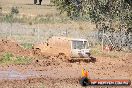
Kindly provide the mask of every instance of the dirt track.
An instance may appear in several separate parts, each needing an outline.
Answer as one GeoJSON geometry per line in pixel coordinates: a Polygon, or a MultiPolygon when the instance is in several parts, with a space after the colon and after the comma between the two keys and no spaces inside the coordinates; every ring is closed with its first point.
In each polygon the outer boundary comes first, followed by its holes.
{"type": "MultiPolygon", "coordinates": [[[[46,58],[42,56],[37,58],[36,56],[31,64],[23,65],[8,65],[0,66],[0,87],[9,88],[26,88],[34,87],[37,88],[43,87],[50,88],[80,88],[79,80],[81,76],[81,71],[83,67],[89,71],[89,77],[92,79],[131,79],[132,81],[132,58],[131,60],[132,54],[130,53],[128,53],[123,56],[125,57],[116,58],[100,57],[96,57],[96,61],[97,60],[95,63],[89,62],[90,63],[82,62],[78,63],[78,62],[71,63],[63,62],[54,57],[50,57],[46,58]],[[11,79],[10,77],[15,77],[11,79]],[[4,73],[1,72],[3,71],[4,73]],[[19,78],[21,77],[22,79],[19,78]]],[[[14,54],[14,55],[18,55],[22,56],[22,55],[26,56],[30,56],[33,57],[32,52],[33,51],[24,49],[16,43],[8,40],[4,40],[0,42],[0,54],[2,54],[4,52],[10,52],[14,54]]],[[[114,88],[125,88],[127,87],[111,87],[114,88]]],[[[128,86],[127,88],[130,88],[132,87],[128,86]]],[[[90,88],[94,88],[96,87],[92,87],[90,88]]]]}
{"type": "MultiPolygon", "coordinates": [[[[79,63],[78,62],[70,63],[63,62],[57,58],[55,57],[49,57],[47,58],[43,56],[38,57],[34,57],[32,53],[32,50],[29,50],[25,49],[15,42],[4,40],[0,40],[0,56],[5,52],[10,52],[14,54],[16,56],[26,56],[33,57],[33,62],[29,64],[25,65],[0,65],[0,88],[81,88],[80,84],[78,82],[81,76],[81,72],[82,68],[84,68],[89,71],[89,77],[92,79],[130,79],[132,82],[132,53],[124,53],[124,57],[123,55],[119,56],[121,58],[112,58],[100,56],[93,57],[97,60],[95,63],[90,62],[88,63],[83,62],[79,63]]],[[[0,4],[2,7],[3,12],[7,12],[9,13],[12,6],[17,6],[20,14],[25,14],[31,16],[43,15],[44,16],[53,16],[58,13],[54,7],[45,6],[48,5],[43,1],[42,6],[33,5],[33,0],[22,0],[24,1],[18,0],[0,0],[0,4]]],[[[89,26],[88,23],[80,23],[73,26],[71,22],[69,27],[65,24],[53,24],[50,26],[51,24],[47,24],[43,26],[44,25],[39,24],[40,28],[50,29],[55,29],[56,26],[58,27],[56,29],[61,28],[63,26],[65,28],[78,29],[79,25],[83,26],[84,29],[88,29],[93,28],[93,26],[89,26]]],[[[132,88],[132,84],[131,86],[125,87],[120,86],[118,87],[99,87],[95,86],[89,87],[92,88],[132,88]]],[[[33,27],[36,26],[35,24],[33,27]]]]}

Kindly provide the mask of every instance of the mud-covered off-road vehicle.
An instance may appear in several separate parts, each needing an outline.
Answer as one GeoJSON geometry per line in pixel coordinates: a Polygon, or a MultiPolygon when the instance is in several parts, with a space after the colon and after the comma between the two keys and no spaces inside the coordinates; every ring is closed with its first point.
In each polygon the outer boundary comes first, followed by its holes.
{"type": "Polygon", "coordinates": [[[71,59],[75,58],[75,59],[79,58],[88,59],[86,58],[90,57],[90,53],[89,44],[87,40],[85,39],[79,39],[64,37],[51,37],[53,38],[49,38],[48,41],[44,42],[46,43],[35,44],[33,47],[33,48],[35,52],[36,53],[40,53],[44,55],[51,56],[64,56],[68,58],[66,59],[71,59]]]}

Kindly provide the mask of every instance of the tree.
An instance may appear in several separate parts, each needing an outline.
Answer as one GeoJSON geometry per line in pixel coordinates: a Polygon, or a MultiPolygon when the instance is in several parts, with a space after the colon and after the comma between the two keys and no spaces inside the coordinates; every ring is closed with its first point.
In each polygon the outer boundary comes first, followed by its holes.
{"type": "Polygon", "coordinates": [[[52,0],[52,1],[60,12],[61,13],[62,13],[66,12],[68,17],[72,18],[73,17],[79,17],[80,16],[81,8],[82,8],[81,1],[79,0],[52,0]]]}
{"type": "MultiPolygon", "coordinates": [[[[102,35],[103,31],[105,33],[109,32],[110,38],[112,42],[113,40],[113,45],[116,47],[117,44],[119,48],[125,45],[132,45],[130,44],[125,44],[131,41],[129,40],[131,39],[125,39],[123,40],[128,40],[128,41],[124,43],[124,41],[122,40],[124,35],[127,36],[126,38],[128,38],[128,35],[127,31],[128,29],[132,29],[132,1],[130,0],[52,0],[55,5],[60,12],[61,13],[62,13],[66,12],[69,17],[73,19],[74,18],[86,18],[86,20],[89,19],[96,24],[96,27],[98,30],[99,39],[102,40],[102,35]],[[115,37],[114,34],[114,33],[119,36],[117,37],[115,37]]],[[[129,34],[131,33],[130,31],[129,34]]]]}
{"type": "Polygon", "coordinates": [[[67,16],[72,17],[85,17],[90,18],[91,21],[95,23],[103,22],[107,22],[105,21],[112,23],[112,21],[118,21],[122,23],[126,23],[128,27],[131,27],[132,25],[132,1],[130,0],[52,0],[52,1],[60,12],[61,13],[67,12],[67,16]]]}

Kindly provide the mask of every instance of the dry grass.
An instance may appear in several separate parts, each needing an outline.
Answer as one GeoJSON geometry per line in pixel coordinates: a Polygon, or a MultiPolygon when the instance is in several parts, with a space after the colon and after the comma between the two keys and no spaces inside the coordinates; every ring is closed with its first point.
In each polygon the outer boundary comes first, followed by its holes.
{"type": "Polygon", "coordinates": [[[93,56],[99,56],[113,58],[120,58],[124,57],[126,53],[124,52],[119,51],[121,52],[118,51],[104,51],[106,50],[102,51],[102,49],[100,45],[95,46],[94,48],[92,48],[91,52],[93,56]]]}
{"type": "Polygon", "coordinates": [[[40,15],[45,15],[46,16],[48,14],[55,15],[57,12],[55,8],[56,7],[48,6],[47,6],[49,3],[48,4],[49,0],[44,0],[41,6],[37,5],[33,5],[33,0],[22,0],[24,1],[18,0],[1,0],[0,2],[3,9],[4,14],[5,13],[9,13],[12,6],[13,7],[18,7],[19,10],[21,15],[35,16],[40,15]]]}
{"type": "MultiPolygon", "coordinates": [[[[33,26],[37,26],[34,24],[39,24],[39,28],[46,28],[50,29],[63,28],[61,27],[68,29],[80,29],[80,31],[89,30],[94,30],[95,26],[96,25],[91,24],[90,22],[82,21],[72,21],[63,14],[64,15],[60,15],[59,13],[54,6],[50,6],[48,2],[50,1],[48,0],[43,0],[43,2],[41,6],[39,5],[33,5],[33,0],[22,0],[24,1],[16,0],[0,0],[1,6],[2,8],[2,12],[6,14],[10,14],[12,6],[13,7],[17,7],[19,11],[19,14],[15,16],[13,21],[19,23],[25,23],[33,26]]],[[[8,19],[6,18],[6,16],[4,20],[8,19]]]]}

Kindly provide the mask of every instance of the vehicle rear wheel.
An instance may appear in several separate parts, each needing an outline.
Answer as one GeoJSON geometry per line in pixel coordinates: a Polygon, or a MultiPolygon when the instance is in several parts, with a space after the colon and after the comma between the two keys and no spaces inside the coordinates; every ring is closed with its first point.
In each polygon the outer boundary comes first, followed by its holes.
{"type": "Polygon", "coordinates": [[[63,53],[59,53],[58,58],[59,59],[63,61],[64,62],[68,61],[67,60],[67,58],[65,54],[63,53]]]}

